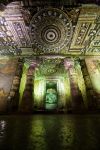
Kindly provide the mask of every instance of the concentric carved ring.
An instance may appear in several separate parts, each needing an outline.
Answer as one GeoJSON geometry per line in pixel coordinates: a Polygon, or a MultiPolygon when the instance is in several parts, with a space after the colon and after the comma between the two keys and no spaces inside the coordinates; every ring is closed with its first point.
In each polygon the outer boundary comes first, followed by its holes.
{"type": "Polygon", "coordinates": [[[36,48],[42,50],[45,52],[52,51],[58,51],[62,49],[68,45],[71,39],[72,35],[72,25],[70,20],[68,16],[62,11],[58,9],[50,8],[51,9],[47,8],[49,9],[44,9],[40,11],[35,15],[33,17],[31,21],[30,27],[31,33],[32,44],[36,46],[34,47],[38,47],[36,48]]]}
{"type": "Polygon", "coordinates": [[[50,44],[55,44],[56,43],[60,40],[61,36],[61,34],[60,29],[53,25],[48,25],[50,26],[46,26],[42,31],[41,36],[44,42],[47,42],[45,43],[52,45],[50,44]]]}

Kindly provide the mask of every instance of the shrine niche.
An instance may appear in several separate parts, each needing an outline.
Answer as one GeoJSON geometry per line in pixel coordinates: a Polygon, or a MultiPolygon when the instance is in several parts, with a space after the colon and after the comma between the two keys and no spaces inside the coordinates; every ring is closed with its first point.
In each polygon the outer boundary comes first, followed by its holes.
{"type": "Polygon", "coordinates": [[[58,94],[57,91],[57,84],[54,82],[47,82],[46,84],[46,88],[45,101],[45,109],[48,110],[56,110],[57,108],[58,99],[57,94],[58,94]]]}

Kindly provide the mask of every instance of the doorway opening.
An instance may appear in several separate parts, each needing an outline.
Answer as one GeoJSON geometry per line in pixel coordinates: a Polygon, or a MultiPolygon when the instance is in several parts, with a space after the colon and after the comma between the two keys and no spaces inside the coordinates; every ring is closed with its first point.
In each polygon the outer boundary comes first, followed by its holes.
{"type": "Polygon", "coordinates": [[[57,89],[57,83],[50,81],[46,83],[46,89],[45,102],[45,109],[48,111],[56,110],[57,108],[58,102],[57,89]]]}

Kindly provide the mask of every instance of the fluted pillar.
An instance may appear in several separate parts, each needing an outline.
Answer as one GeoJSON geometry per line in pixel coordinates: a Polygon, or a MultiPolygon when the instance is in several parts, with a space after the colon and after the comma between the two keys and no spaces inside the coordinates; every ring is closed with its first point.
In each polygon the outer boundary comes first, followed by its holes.
{"type": "Polygon", "coordinates": [[[78,86],[81,92],[83,100],[85,107],[86,111],[88,108],[88,102],[86,92],[86,87],[83,76],[81,68],[80,60],[78,57],[75,61],[75,69],[77,74],[77,78],[78,86]]]}
{"type": "Polygon", "coordinates": [[[95,105],[97,105],[97,109],[100,109],[100,74],[99,69],[97,65],[97,58],[89,58],[85,59],[87,66],[87,67],[90,77],[93,89],[93,92],[92,92],[95,105]]]}
{"type": "Polygon", "coordinates": [[[25,88],[23,94],[22,99],[20,105],[19,111],[25,113],[29,113],[33,111],[33,85],[34,75],[33,75],[35,67],[32,65],[30,65],[27,71],[26,80],[25,88]]]}
{"type": "Polygon", "coordinates": [[[94,99],[94,95],[93,97],[94,93],[94,92],[92,84],[89,73],[87,69],[87,65],[86,64],[85,59],[81,59],[83,60],[80,60],[81,68],[84,79],[84,80],[86,87],[86,91],[88,103],[88,106],[89,110],[95,110],[97,108],[97,104],[95,100],[94,99]]]}
{"type": "Polygon", "coordinates": [[[12,85],[8,98],[8,108],[7,106],[8,111],[17,111],[19,102],[19,92],[20,82],[22,74],[23,61],[21,60],[19,60],[17,66],[14,78],[13,79],[12,85]]]}
{"type": "Polygon", "coordinates": [[[82,111],[83,107],[83,101],[82,97],[81,92],[79,89],[77,79],[77,77],[74,65],[74,60],[70,59],[67,59],[65,62],[65,67],[69,74],[70,82],[71,92],[72,106],[72,111],[78,112],[82,111]]]}
{"type": "Polygon", "coordinates": [[[45,102],[44,104],[46,89],[46,84],[45,77],[41,77],[39,78],[35,76],[34,83],[34,111],[43,111],[45,108],[45,102]]]}

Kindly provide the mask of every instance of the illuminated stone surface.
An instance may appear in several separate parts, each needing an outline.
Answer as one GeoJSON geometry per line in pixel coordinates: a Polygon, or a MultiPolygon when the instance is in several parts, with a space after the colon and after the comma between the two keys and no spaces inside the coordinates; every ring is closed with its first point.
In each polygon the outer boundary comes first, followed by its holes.
{"type": "Polygon", "coordinates": [[[5,112],[18,112],[20,111],[24,113],[26,112],[43,111],[47,111],[47,108],[53,110],[57,112],[64,112],[69,113],[80,112],[82,113],[90,111],[100,111],[100,82],[99,84],[100,76],[100,11],[100,7],[95,4],[86,4],[76,5],[76,1],[72,0],[67,2],[63,1],[55,3],[55,0],[53,4],[52,1],[48,1],[48,6],[46,1],[41,1],[41,2],[29,0],[28,2],[17,1],[10,2],[5,0],[4,2],[5,6],[1,4],[0,7],[0,113],[5,112]],[[56,88],[50,87],[48,89],[47,84],[51,82],[56,85],[56,88]],[[47,93],[49,89],[55,90],[57,94],[53,93],[47,93]],[[33,70],[28,68],[34,68],[33,70]]]}
{"type": "Polygon", "coordinates": [[[34,45],[39,49],[44,51],[42,52],[48,52],[52,50],[55,51],[59,51],[67,46],[71,39],[73,30],[72,26],[71,21],[68,16],[67,14],[66,14],[62,11],[61,10],[52,8],[53,9],[48,8],[50,9],[46,9],[42,10],[34,16],[33,17],[30,24],[32,39],[34,45]]]}

